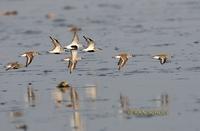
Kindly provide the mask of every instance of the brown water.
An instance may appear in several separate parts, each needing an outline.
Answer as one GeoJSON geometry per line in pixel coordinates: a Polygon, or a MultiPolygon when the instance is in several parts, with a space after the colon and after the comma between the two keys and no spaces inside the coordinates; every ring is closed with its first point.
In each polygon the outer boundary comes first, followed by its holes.
{"type": "Polygon", "coordinates": [[[96,131],[147,130],[153,131],[158,130],[170,131],[168,130],[195,131],[200,130],[199,122],[200,118],[200,91],[199,87],[200,73],[200,5],[200,1],[186,0],[128,0],[124,1],[120,0],[76,0],[72,1],[66,0],[0,0],[0,11],[11,10],[18,10],[17,16],[0,16],[0,38],[1,42],[0,55],[0,126],[2,131],[18,130],[39,131],[47,130],[52,131],[74,130],[81,131],[96,131]],[[82,36],[85,35],[94,39],[98,47],[104,50],[94,53],[79,53],[84,59],[78,62],[76,70],[71,74],[67,71],[67,63],[61,61],[68,53],[59,55],[55,55],[44,53],[52,47],[48,35],[56,36],[65,46],[71,42],[72,34],[66,29],[72,24],[82,28],[82,30],[79,34],[82,44],[86,44],[82,36]],[[128,118],[122,113],[120,105],[120,94],[126,95],[129,99],[131,108],[152,109],[160,108],[161,104],[158,100],[163,93],[169,95],[169,102],[167,105],[168,114],[164,116],[143,117],[129,116],[128,118]],[[17,61],[24,63],[25,59],[18,56],[23,52],[30,50],[37,50],[43,54],[35,58],[29,67],[17,70],[5,71],[4,67],[8,62],[17,61]],[[66,80],[78,91],[80,108],[75,110],[70,106],[69,90],[61,91],[56,88],[57,84],[62,80],[66,80]],[[125,67],[120,71],[117,70],[117,60],[111,58],[122,51],[124,51],[136,54],[136,57],[130,59],[125,67]],[[160,65],[158,61],[151,59],[151,55],[164,52],[174,55],[170,63],[160,65]],[[32,87],[35,97],[28,97],[27,92],[28,83],[32,83],[32,87]],[[51,20],[45,17],[50,12],[55,13],[55,19],[51,20]]]}

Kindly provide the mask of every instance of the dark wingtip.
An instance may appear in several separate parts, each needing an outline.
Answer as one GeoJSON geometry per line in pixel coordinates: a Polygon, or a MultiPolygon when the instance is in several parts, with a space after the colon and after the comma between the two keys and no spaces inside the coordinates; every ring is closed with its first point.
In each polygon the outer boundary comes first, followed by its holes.
{"type": "Polygon", "coordinates": [[[50,36],[49,34],[49,38],[52,39],[54,39],[50,36]]]}
{"type": "Polygon", "coordinates": [[[87,37],[83,36],[83,37],[87,42],[87,37]]]}

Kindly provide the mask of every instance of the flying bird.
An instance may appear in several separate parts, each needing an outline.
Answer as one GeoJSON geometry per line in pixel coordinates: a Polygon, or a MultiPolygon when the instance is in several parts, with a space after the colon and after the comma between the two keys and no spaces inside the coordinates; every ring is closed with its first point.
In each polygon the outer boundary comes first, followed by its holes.
{"type": "Polygon", "coordinates": [[[5,67],[7,72],[7,70],[15,69],[18,69],[24,67],[24,65],[17,62],[10,62],[12,63],[8,63],[5,67]]]}
{"type": "Polygon", "coordinates": [[[74,48],[70,50],[71,54],[71,56],[64,59],[64,61],[69,61],[68,66],[69,71],[70,69],[70,75],[75,68],[76,68],[76,65],[79,59],[80,60],[82,59],[78,56],[78,52],[77,47],[74,47],[74,48]]]}
{"type": "Polygon", "coordinates": [[[88,52],[94,52],[98,50],[103,50],[99,48],[97,48],[96,49],[95,44],[94,40],[91,39],[91,38],[83,36],[84,40],[85,39],[87,43],[87,48],[83,49],[83,51],[88,52]]]}
{"type": "Polygon", "coordinates": [[[123,66],[124,68],[124,66],[127,62],[130,57],[134,57],[134,55],[132,55],[125,53],[120,53],[120,54],[114,57],[114,58],[119,59],[118,64],[118,70],[120,70],[123,66]]]}
{"type": "Polygon", "coordinates": [[[164,64],[165,63],[169,60],[169,56],[166,54],[157,54],[159,55],[154,55],[152,58],[160,61],[160,64],[164,64]]]}
{"type": "Polygon", "coordinates": [[[60,43],[56,38],[51,38],[53,37],[49,36],[52,42],[53,46],[52,50],[48,51],[49,53],[58,54],[63,53],[64,52],[64,48],[62,47],[60,43]]]}
{"type": "Polygon", "coordinates": [[[26,57],[26,66],[25,64],[26,68],[32,61],[35,55],[36,56],[41,54],[35,51],[29,51],[27,52],[26,52],[21,55],[22,57],[26,57]]]}
{"type": "Polygon", "coordinates": [[[83,46],[79,43],[79,38],[77,32],[74,32],[74,33],[71,44],[70,44],[67,46],[65,46],[65,49],[70,49],[70,50],[74,48],[78,48],[78,49],[83,46]]]}

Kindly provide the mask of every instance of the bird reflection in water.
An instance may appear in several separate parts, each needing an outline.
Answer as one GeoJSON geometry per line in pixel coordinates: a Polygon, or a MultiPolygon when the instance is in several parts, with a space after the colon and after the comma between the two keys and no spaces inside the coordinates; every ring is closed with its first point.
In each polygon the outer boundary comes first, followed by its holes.
{"type": "Polygon", "coordinates": [[[32,87],[32,83],[29,83],[27,89],[26,98],[25,96],[25,101],[27,101],[29,105],[29,106],[34,107],[36,106],[36,100],[35,102],[36,98],[36,97],[34,89],[32,87]]]}
{"type": "MultiPolygon", "coordinates": [[[[67,93],[70,88],[70,85],[66,82],[68,81],[61,81],[57,86],[55,90],[54,90],[52,94],[54,101],[56,105],[57,108],[58,106],[58,108],[62,106],[63,102],[64,101],[65,101],[64,95],[65,97],[66,91],[67,93]]],[[[68,100],[67,98],[66,102],[68,100]]]]}
{"type": "Polygon", "coordinates": [[[120,94],[120,101],[122,112],[127,112],[129,108],[129,98],[126,96],[122,96],[124,95],[120,94]]]}
{"type": "Polygon", "coordinates": [[[168,94],[164,93],[163,93],[159,95],[157,99],[153,99],[153,101],[155,101],[158,108],[160,108],[160,109],[168,111],[169,105],[169,98],[168,94]]]}
{"type": "Polygon", "coordinates": [[[86,96],[89,100],[93,101],[96,101],[97,93],[97,86],[95,85],[88,85],[85,89],[86,96]]]}
{"type": "Polygon", "coordinates": [[[11,111],[9,114],[11,118],[16,118],[24,116],[23,115],[22,111],[17,111],[19,110],[15,111],[11,111]]]}
{"type": "Polygon", "coordinates": [[[73,87],[71,87],[70,90],[70,98],[73,109],[76,110],[80,109],[79,97],[77,92],[75,88],[73,87]]]}
{"type": "Polygon", "coordinates": [[[73,115],[71,120],[71,124],[75,131],[83,131],[83,126],[81,120],[80,113],[80,109],[79,96],[75,88],[73,87],[71,87],[70,90],[70,97],[73,110],[73,115]]]}
{"type": "Polygon", "coordinates": [[[23,115],[24,115],[22,110],[20,109],[15,109],[9,113],[10,119],[11,119],[11,123],[15,124],[16,129],[20,129],[24,131],[27,131],[28,126],[26,125],[23,119],[23,115]]]}

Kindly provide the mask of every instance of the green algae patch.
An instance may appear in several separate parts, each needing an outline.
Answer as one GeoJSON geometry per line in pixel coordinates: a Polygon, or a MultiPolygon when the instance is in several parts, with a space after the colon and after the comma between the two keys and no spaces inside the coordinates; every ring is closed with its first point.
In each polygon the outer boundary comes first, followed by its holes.
{"type": "Polygon", "coordinates": [[[128,109],[128,110],[124,112],[128,115],[133,115],[139,117],[146,117],[161,116],[165,116],[169,113],[168,112],[164,110],[160,110],[146,109],[128,109]]]}

